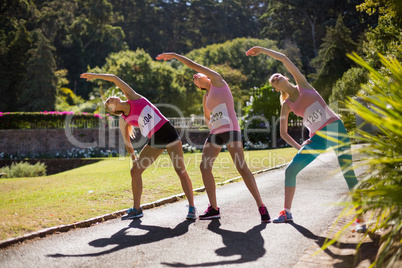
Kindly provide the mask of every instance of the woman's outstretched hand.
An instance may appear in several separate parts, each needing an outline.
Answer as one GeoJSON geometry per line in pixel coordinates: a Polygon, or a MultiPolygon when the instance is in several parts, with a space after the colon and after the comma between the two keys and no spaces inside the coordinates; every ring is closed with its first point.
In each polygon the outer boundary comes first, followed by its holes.
{"type": "Polygon", "coordinates": [[[80,78],[83,78],[87,80],[85,81],[90,81],[96,78],[94,75],[96,74],[88,73],[84,73],[80,75],[80,78]]]}
{"type": "Polygon", "coordinates": [[[158,60],[163,60],[165,61],[173,59],[176,54],[174,53],[162,53],[164,54],[160,54],[155,58],[158,60]]]}
{"type": "Polygon", "coordinates": [[[249,56],[256,56],[262,52],[262,48],[260,47],[256,46],[254,47],[253,47],[246,52],[246,55],[249,56]]]}
{"type": "Polygon", "coordinates": [[[312,140],[310,139],[308,139],[304,141],[301,146],[304,146],[312,143],[312,140]]]}

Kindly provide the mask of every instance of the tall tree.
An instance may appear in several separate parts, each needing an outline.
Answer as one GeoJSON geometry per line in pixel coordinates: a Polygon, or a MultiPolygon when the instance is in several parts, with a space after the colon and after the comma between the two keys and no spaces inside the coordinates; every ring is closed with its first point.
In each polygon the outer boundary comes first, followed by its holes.
{"type": "Polygon", "coordinates": [[[153,55],[159,53],[166,47],[164,42],[167,38],[167,34],[164,29],[166,22],[161,8],[158,4],[158,0],[111,0],[111,1],[116,19],[115,25],[121,27],[125,34],[125,40],[131,50],[136,50],[137,48],[141,48],[153,55]]]}
{"type": "Polygon", "coordinates": [[[1,71],[2,81],[1,89],[0,89],[2,97],[0,103],[1,110],[6,111],[18,111],[18,106],[17,99],[19,94],[21,93],[22,83],[26,75],[26,65],[28,61],[28,50],[32,47],[32,42],[29,34],[23,25],[20,25],[15,35],[15,37],[7,47],[7,51],[3,58],[5,61],[1,64],[3,67],[1,71]]]}
{"type": "Polygon", "coordinates": [[[271,0],[266,11],[259,19],[262,28],[261,35],[272,40],[277,40],[280,48],[287,39],[298,45],[301,53],[304,73],[308,74],[316,72],[310,64],[311,59],[315,58],[326,34],[326,27],[335,26],[338,15],[344,16],[345,25],[352,30],[355,42],[369,25],[374,25],[376,21],[361,13],[356,10],[356,5],[362,2],[358,0],[315,0],[311,1],[299,0],[285,0],[279,1],[275,0],[271,0]]]}
{"type": "Polygon", "coordinates": [[[81,72],[85,72],[88,66],[93,67],[103,65],[106,58],[109,53],[118,51],[125,48],[124,37],[124,33],[121,28],[113,25],[113,6],[106,0],[91,0],[87,1],[81,0],[77,0],[78,8],[74,21],[68,29],[68,36],[64,39],[66,40],[62,45],[60,56],[64,66],[59,66],[60,69],[65,68],[69,70],[67,77],[71,84],[72,89],[79,95],[87,97],[90,91],[86,83],[78,78],[81,72]]]}
{"type": "Polygon", "coordinates": [[[35,7],[32,1],[14,0],[6,0],[0,2],[0,23],[1,27],[0,32],[0,80],[2,81],[0,84],[0,111],[14,111],[18,110],[17,97],[21,89],[21,83],[26,73],[27,55],[27,51],[31,48],[32,44],[29,31],[25,27],[26,21],[33,17],[35,7]]]}
{"type": "Polygon", "coordinates": [[[363,51],[366,55],[365,59],[371,66],[380,66],[380,60],[377,53],[379,53],[387,57],[392,57],[402,61],[402,34],[401,36],[402,28],[402,2],[395,0],[386,0],[382,1],[378,0],[367,0],[357,8],[362,12],[364,12],[372,16],[378,14],[379,18],[377,27],[370,28],[366,35],[366,39],[363,43],[363,51]]]}
{"type": "Polygon", "coordinates": [[[55,50],[49,41],[39,29],[35,33],[35,38],[36,40],[33,48],[29,50],[29,59],[27,65],[27,73],[23,83],[24,89],[19,98],[19,103],[22,111],[33,111],[54,110],[55,106],[56,94],[57,79],[55,75],[56,67],[56,62],[53,54],[55,50]]]}
{"type": "Polygon", "coordinates": [[[313,84],[315,88],[319,91],[324,99],[328,101],[329,96],[331,95],[331,90],[333,85],[352,65],[352,61],[347,59],[346,54],[352,52],[356,48],[356,44],[352,39],[350,35],[351,33],[349,29],[344,26],[342,16],[339,16],[335,27],[327,27],[327,33],[322,44],[317,58],[314,59],[313,63],[316,67],[318,71],[315,77],[316,79],[313,84]]]}

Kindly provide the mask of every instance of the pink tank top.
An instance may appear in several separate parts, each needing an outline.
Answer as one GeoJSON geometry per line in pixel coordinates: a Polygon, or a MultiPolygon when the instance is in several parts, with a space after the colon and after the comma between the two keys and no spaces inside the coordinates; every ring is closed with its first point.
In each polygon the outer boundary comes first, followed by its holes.
{"type": "Polygon", "coordinates": [[[225,86],[219,88],[212,86],[211,87],[206,98],[206,112],[210,114],[211,134],[217,134],[229,131],[240,131],[240,127],[237,119],[234,107],[234,101],[229,87],[225,82],[225,86]]]}
{"type": "Polygon", "coordinates": [[[309,131],[309,136],[312,137],[319,130],[330,124],[335,121],[339,120],[339,117],[330,109],[321,96],[315,89],[306,89],[298,87],[299,92],[299,96],[295,102],[293,102],[288,99],[285,100],[285,103],[287,103],[292,111],[297,115],[303,117],[303,123],[309,131]]]}
{"type": "Polygon", "coordinates": [[[145,98],[143,97],[136,100],[129,100],[128,102],[130,105],[130,111],[128,116],[122,115],[122,116],[127,123],[136,127],[139,127],[142,135],[145,137],[151,138],[153,134],[161,128],[169,120],[163,116],[157,108],[145,98]]]}

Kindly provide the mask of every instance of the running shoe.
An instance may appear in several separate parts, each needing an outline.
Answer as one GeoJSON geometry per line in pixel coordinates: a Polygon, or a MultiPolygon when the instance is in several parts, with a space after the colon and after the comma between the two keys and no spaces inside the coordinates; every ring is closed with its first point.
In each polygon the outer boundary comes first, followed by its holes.
{"type": "Polygon", "coordinates": [[[292,214],[288,212],[287,212],[284,210],[283,210],[280,212],[278,217],[273,219],[273,223],[280,223],[289,222],[293,222],[292,214]]]}
{"type": "Polygon", "coordinates": [[[207,210],[204,211],[204,214],[199,216],[200,221],[201,220],[218,219],[220,218],[220,214],[219,207],[217,210],[213,208],[213,207],[209,205],[207,209],[207,210]]]}
{"type": "Polygon", "coordinates": [[[366,225],[363,220],[359,219],[357,219],[354,224],[353,223],[355,229],[354,230],[355,232],[360,233],[364,233],[368,230],[367,229],[366,225]]]}
{"type": "Polygon", "coordinates": [[[133,219],[138,218],[139,218],[143,217],[143,213],[141,207],[140,209],[130,208],[127,211],[127,215],[124,216],[120,219],[125,220],[133,219]]]}
{"type": "Polygon", "coordinates": [[[262,206],[259,208],[259,212],[261,216],[261,222],[266,223],[270,222],[270,216],[266,207],[264,206],[262,206]]]}
{"type": "Polygon", "coordinates": [[[189,209],[186,219],[189,220],[195,220],[196,218],[196,208],[191,206],[189,206],[188,205],[189,209]]]}

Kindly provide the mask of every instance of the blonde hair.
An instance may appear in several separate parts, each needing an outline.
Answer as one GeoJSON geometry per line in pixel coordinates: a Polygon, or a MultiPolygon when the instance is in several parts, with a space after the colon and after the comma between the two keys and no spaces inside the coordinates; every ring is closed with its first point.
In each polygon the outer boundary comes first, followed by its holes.
{"type": "MultiPolygon", "coordinates": [[[[111,97],[109,97],[104,103],[105,110],[110,114],[113,115],[117,116],[121,116],[123,113],[123,111],[119,111],[113,110],[113,112],[109,106],[109,101],[111,97]]],[[[134,139],[135,137],[134,127],[132,125],[128,124],[128,130],[130,138],[134,139]]],[[[116,98],[118,98],[117,96],[116,98]]]]}
{"type": "Polygon", "coordinates": [[[118,116],[122,115],[123,111],[119,111],[113,110],[112,109],[109,102],[111,98],[119,98],[117,97],[109,97],[104,103],[105,110],[110,114],[118,116]]]}
{"type": "MultiPolygon", "coordinates": [[[[280,91],[281,95],[280,93],[280,102],[282,106],[285,101],[289,96],[289,94],[283,91],[280,91]]],[[[275,89],[275,88],[272,83],[272,81],[275,75],[278,75],[278,73],[276,73],[272,75],[271,76],[269,79],[269,81],[272,87],[275,89]]]]}
{"type": "Polygon", "coordinates": [[[280,102],[282,106],[285,101],[289,96],[289,94],[285,92],[281,91],[280,90],[281,95],[280,96],[280,102]]]}

